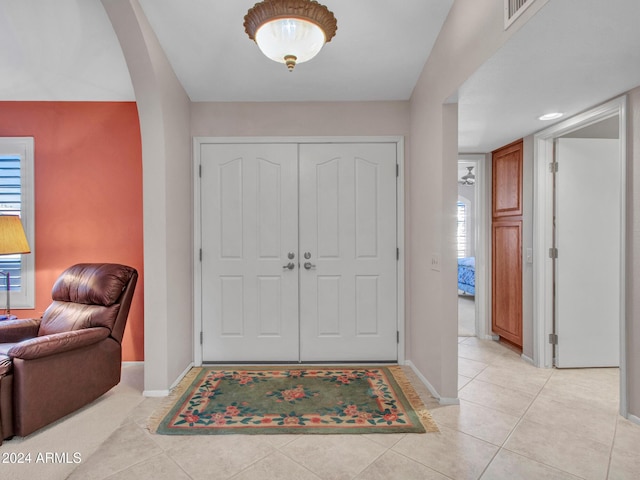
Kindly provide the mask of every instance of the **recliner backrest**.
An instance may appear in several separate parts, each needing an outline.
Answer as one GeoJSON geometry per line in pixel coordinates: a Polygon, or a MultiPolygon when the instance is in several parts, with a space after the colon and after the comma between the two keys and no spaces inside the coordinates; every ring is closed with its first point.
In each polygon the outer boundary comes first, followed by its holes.
{"type": "Polygon", "coordinates": [[[120,312],[123,293],[130,282],[137,274],[135,269],[123,265],[99,263],[101,264],[78,264],[70,267],[62,273],[53,286],[52,293],[53,302],[44,312],[38,334],[39,336],[93,327],[104,327],[112,331],[120,313],[124,313],[126,319],[131,298],[127,298],[126,312],[120,312]]]}

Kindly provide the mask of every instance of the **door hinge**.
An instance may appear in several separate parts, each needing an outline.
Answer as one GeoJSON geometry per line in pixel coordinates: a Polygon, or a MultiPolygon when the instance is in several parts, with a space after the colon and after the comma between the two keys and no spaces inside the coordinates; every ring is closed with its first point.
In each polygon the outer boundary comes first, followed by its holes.
{"type": "Polygon", "coordinates": [[[399,177],[399,164],[396,164],[396,177],[399,177]]]}
{"type": "Polygon", "coordinates": [[[549,343],[553,345],[557,345],[558,343],[558,335],[556,334],[549,334],[549,338],[548,339],[549,343]]]}
{"type": "Polygon", "coordinates": [[[202,175],[202,166],[200,163],[199,168],[199,176],[201,179],[202,175]]]}
{"type": "Polygon", "coordinates": [[[398,247],[397,246],[396,252],[397,260],[401,259],[400,258],[400,251],[398,247]]]}
{"type": "Polygon", "coordinates": [[[557,173],[558,171],[558,162],[553,162],[549,164],[549,172],[552,173],[557,173]]]}
{"type": "Polygon", "coordinates": [[[200,335],[200,345],[203,345],[203,333],[201,330],[200,335]]]}
{"type": "Polygon", "coordinates": [[[401,343],[400,342],[400,333],[401,332],[397,331],[397,344],[401,343]]]}
{"type": "Polygon", "coordinates": [[[202,257],[203,255],[201,247],[199,250],[199,261],[202,262],[202,257]]]}
{"type": "Polygon", "coordinates": [[[553,248],[549,248],[549,258],[553,259],[557,259],[558,257],[558,249],[555,247],[551,247],[553,248]]]}

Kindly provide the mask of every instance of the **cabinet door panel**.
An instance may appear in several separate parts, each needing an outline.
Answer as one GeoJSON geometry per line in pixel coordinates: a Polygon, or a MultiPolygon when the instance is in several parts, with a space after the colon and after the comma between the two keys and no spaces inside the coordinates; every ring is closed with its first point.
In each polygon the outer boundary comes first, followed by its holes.
{"type": "Polygon", "coordinates": [[[522,140],[512,144],[495,151],[493,155],[492,165],[493,187],[492,203],[493,217],[503,217],[522,216],[522,140]]]}
{"type": "Polygon", "coordinates": [[[522,224],[520,220],[494,222],[492,228],[492,251],[493,265],[492,288],[492,331],[521,347],[522,343],[522,259],[521,252],[522,224]]]}

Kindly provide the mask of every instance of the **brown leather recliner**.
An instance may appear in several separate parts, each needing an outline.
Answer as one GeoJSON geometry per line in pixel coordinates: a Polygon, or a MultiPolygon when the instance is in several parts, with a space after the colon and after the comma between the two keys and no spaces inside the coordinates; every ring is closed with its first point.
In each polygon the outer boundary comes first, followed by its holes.
{"type": "Polygon", "coordinates": [[[121,343],[138,275],[134,268],[117,264],[76,264],[63,272],[52,288],[52,302],[40,319],[0,320],[0,440],[16,435],[25,436],[93,401],[119,383],[121,372],[121,343]]]}

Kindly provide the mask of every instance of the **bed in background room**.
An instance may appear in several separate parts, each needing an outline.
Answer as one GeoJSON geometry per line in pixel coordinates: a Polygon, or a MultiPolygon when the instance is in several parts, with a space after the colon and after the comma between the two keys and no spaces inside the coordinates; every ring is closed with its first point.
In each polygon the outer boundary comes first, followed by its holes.
{"type": "Polygon", "coordinates": [[[461,258],[458,258],[458,294],[475,295],[475,257],[465,257],[461,258]]]}

